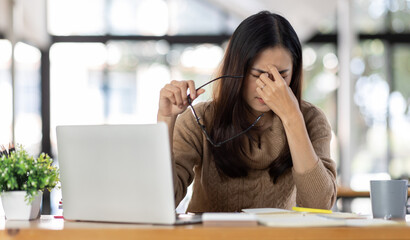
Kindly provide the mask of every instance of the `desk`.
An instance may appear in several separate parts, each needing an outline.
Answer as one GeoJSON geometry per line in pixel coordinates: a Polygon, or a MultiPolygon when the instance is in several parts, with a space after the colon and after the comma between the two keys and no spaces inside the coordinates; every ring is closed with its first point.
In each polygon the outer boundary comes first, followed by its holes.
{"type": "MultiPolygon", "coordinates": [[[[370,196],[370,192],[368,191],[356,191],[348,187],[340,186],[338,186],[337,191],[337,197],[340,198],[369,198],[370,196]]],[[[410,198],[410,190],[408,190],[408,195],[410,198]]]]}
{"type": "Polygon", "coordinates": [[[365,197],[370,197],[370,192],[368,191],[357,191],[350,189],[352,188],[342,186],[338,186],[337,191],[337,197],[340,198],[350,198],[365,197]]]}
{"type": "Polygon", "coordinates": [[[87,239],[166,239],[174,240],[187,239],[209,239],[213,240],[222,239],[230,239],[235,240],[248,239],[268,240],[280,239],[284,240],[291,239],[317,240],[326,239],[358,239],[363,240],[367,239],[372,240],[387,239],[391,240],[400,239],[409,239],[410,235],[410,223],[397,226],[369,227],[332,227],[310,228],[271,228],[262,226],[252,227],[204,227],[200,224],[183,226],[158,226],[131,224],[98,223],[76,222],[70,222],[59,219],[55,219],[51,216],[42,216],[40,220],[30,221],[10,221],[0,220],[0,240],[38,239],[47,240],[74,239],[78,240],[87,239]]]}

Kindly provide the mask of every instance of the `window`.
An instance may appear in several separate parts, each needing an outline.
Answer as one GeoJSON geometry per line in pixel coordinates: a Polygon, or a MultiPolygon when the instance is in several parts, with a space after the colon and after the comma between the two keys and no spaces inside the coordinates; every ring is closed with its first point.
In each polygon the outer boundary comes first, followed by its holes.
{"type": "Polygon", "coordinates": [[[41,147],[41,141],[42,133],[40,109],[40,63],[41,55],[39,50],[29,45],[20,42],[15,45],[15,74],[14,93],[11,74],[11,43],[7,40],[0,40],[0,51],[2,53],[0,57],[0,101],[1,105],[0,132],[0,145],[7,144],[12,141],[13,131],[12,133],[13,123],[13,103],[15,108],[15,116],[14,136],[16,143],[23,145],[29,153],[35,155],[39,154],[41,147]]]}
{"type": "Polygon", "coordinates": [[[36,157],[40,153],[41,149],[42,131],[41,111],[40,72],[41,53],[38,49],[32,46],[19,42],[15,47],[16,76],[15,81],[15,142],[24,145],[28,152],[36,157]]]}
{"type": "Polygon", "coordinates": [[[48,0],[48,27],[50,34],[62,36],[75,35],[129,35],[152,36],[177,35],[230,34],[239,23],[241,21],[232,14],[225,13],[206,1],[198,0],[141,0],[137,1],[133,0],[123,0],[119,1],[111,0],[90,0],[86,1],[76,0],[48,0]]]}
{"type": "Polygon", "coordinates": [[[393,178],[409,178],[410,174],[410,150],[408,146],[410,139],[410,85],[407,77],[410,76],[410,68],[408,63],[410,62],[410,46],[405,44],[399,44],[394,47],[393,54],[393,60],[394,64],[393,71],[393,75],[396,80],[393,85],[389,100],[389,124],[391,132],[390,140],[391,150],[391,159],[389,169],[393,178]]]}
{"type": "Polygon", "coordinates": [[[0,52],[3,54],[0,54],[0,100],[1,106],[0,131],[0,144],[5,144],[9,142],[12,138],[12,120],[13,108],[12,110],[13,102],[13,94],[11,78],[11,70],[10,72],[11,64],[11,43],[7,40],[0,40],[0,52]]]}

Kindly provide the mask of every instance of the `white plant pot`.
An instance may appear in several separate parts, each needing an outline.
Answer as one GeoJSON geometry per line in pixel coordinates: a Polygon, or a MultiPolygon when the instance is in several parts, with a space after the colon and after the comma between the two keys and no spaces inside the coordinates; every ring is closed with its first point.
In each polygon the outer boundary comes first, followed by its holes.
{"type": "Polygon", "coordinates": [[[1,193],[1,198],[3,207],[7,220],[32,220],[38,218],[40,215],[40,208],[42,200],[42,192],[39,192],[30,205],[25,201],[26,191],[9,191],[1,193]]]}

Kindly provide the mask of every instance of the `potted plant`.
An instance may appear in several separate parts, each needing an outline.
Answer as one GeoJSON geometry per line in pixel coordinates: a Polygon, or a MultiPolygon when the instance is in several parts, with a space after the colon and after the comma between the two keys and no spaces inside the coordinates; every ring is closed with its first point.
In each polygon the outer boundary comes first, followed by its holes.
{"type": "Polygon", "coordinates": [[[45,189],[51,190],[59,183],[59,172],[57,168],[52,166],[53,161],[47,154],[43,153],[36,159],[28,154],[20,144],[15,151],[11,146],[8,153],[2,146],[0,161],[0,194],[6,218],[10,220],[31,220],[40,217],[40,207],[42,198],[42,194],[45,189]]]}

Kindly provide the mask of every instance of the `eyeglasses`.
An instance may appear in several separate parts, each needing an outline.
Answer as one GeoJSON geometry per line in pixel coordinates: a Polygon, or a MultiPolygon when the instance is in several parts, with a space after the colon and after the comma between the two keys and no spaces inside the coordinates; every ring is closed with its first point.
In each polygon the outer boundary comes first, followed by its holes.
{"type": "MultiPolygon", "coordinates": [[[[237,134],[223,141],[216,143],[212,140],[208,133],[207,133],[205,125],[200,122],[200,118],[197,114],[192,104],[193,100],[191,98],[189,93],[188,95],[188,103],[191,110],[197,122],[206,138],[212,146],[216,147],[220,147],[221,145],[234,139],[242,135],[247,132],[253,127],[256,125],[256,124],[264,114],[259,115],[257,118],[248,128],[237,134]]],[[[243,78],[243,76],[237,76],[223,75],[208,82],[197,88],[196,91],[217,80],[224,78],[243,78]]]]}

